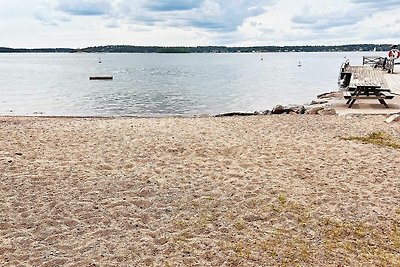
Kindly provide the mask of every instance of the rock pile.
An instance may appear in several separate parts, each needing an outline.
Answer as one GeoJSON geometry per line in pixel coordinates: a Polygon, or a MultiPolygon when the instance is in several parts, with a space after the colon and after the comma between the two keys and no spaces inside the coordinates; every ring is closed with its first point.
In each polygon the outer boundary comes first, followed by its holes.
{"type": "Polygon", "coordinates": [[[341,93],[337,92],[331,92],[329,93],[325,93],[317,96],[317,99],[312,101],[309,105],[288,105],[284,106],[282,105],[277,105],[271,110],[265,110],[261,112],[256,111],[252,113],[234,112],[216,115],[216,117],[235,116],[241,116],[264,115],[269,115],[292,114],[298,114],[321,115],[336,115],[336,112],[334,108],[330,107],[329,100],[336,97],[341,93]]]}

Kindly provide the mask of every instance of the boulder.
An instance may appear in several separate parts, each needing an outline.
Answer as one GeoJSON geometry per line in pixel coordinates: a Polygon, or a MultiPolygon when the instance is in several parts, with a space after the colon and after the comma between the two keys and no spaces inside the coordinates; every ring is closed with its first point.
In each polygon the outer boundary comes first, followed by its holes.
{"type": "Polygon", "coordinates": [[[311,105],[325,104],[329,102],[326,100],[316,99],[318,100],[313,100],[311,101],[311,105]]]}
{"type": "Polygon", "coordinates": [[[320,115],[336,115],[336,113],[335,109],[331,108],[326,108],[319,110],[317,113],[320,115]]]}
{"type": "Polygon", "coordinates": [[[318,106],[317,107],[313,107],[309,109],[307,109],[305,113],[308,114],[309,114],[313,115],[318,114],[319,111],[324,109],[324,107],[318,106]]]}
{"type": "Polygon", "coordinates": [[[301,105],[287,105],[289,106],[276,105],[271,112],[273,114],[291,114],[289,113],[304,114],[305,112],[305,107],[301,105]]]}
{"type": "Polygon", "coordinates": [[[341,94],[338,92],[327,92],[329,93],[325,93],[318,95],[317,94],[317,98],[321,99],[324,98],[332,98],[337,97],[341,94]]]}
{"type": "Polygon", "coordinates": [[[304,114],[306,110],[304,106],[300,105],[290,105],[286,107],[285,108],[286,113],[294,113],[292,112],[299,114],[304,114]]]}
{"type": "Polygon", "coordinates": [[[281,105],[276,105],[272,110],[272,114],[281,114],[285,113],[285,108],[281,105]]]}
{"type": "Polygon", "coordinates": [[[241,116],[249,116],[258,115],[254,113],[237,112],[229,112],[231,113],[218,114],[214,116],[217,117],[224,117],[241,116]]]}

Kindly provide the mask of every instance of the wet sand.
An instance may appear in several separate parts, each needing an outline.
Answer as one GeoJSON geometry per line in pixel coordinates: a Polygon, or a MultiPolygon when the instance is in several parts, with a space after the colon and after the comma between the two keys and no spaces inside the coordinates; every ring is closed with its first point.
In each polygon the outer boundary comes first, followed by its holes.
{"type": "Polygon", "coordinates": [[[400,150],[341,139],[350,136],[364,136],[370,132],[383,131],[400,140],[400,123],[385,124],[383,116],[367,116],[355,117],[285,115],[224,118],[68,118],[0,117],[0,266],[307,266],[398,266],[400,262],[400,150]]]}

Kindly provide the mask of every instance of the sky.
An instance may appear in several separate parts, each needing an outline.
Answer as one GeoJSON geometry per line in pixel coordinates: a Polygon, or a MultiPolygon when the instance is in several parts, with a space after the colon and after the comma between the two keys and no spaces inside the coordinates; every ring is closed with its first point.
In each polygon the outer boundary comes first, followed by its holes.
{"type": "Polygon", "coordinates": [[[0,47],[29,48],[61,47],[78,48],[106,45],[171,46],[196,46],[213,45],[236,46],[290,45],[334,45],[368,43],[381,43],[400,44],[400,0],[220,0],[49,0],[0,0],[0,47]]]}

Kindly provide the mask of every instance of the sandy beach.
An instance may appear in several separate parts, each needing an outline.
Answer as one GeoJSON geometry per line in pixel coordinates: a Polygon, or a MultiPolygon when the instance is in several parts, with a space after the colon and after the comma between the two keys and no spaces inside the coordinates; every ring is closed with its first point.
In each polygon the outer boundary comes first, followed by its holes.
{"type": "Polygon", "coordinates": [[[0,266],[400,266],[400,149],[374,145],[343,138],[366,135],[373,132],[383,131],[400,142],[400,123],[384,123],[385,116],[354,116],[284,115],[218,118],[74,118],[0,117],[0,266]]]}

